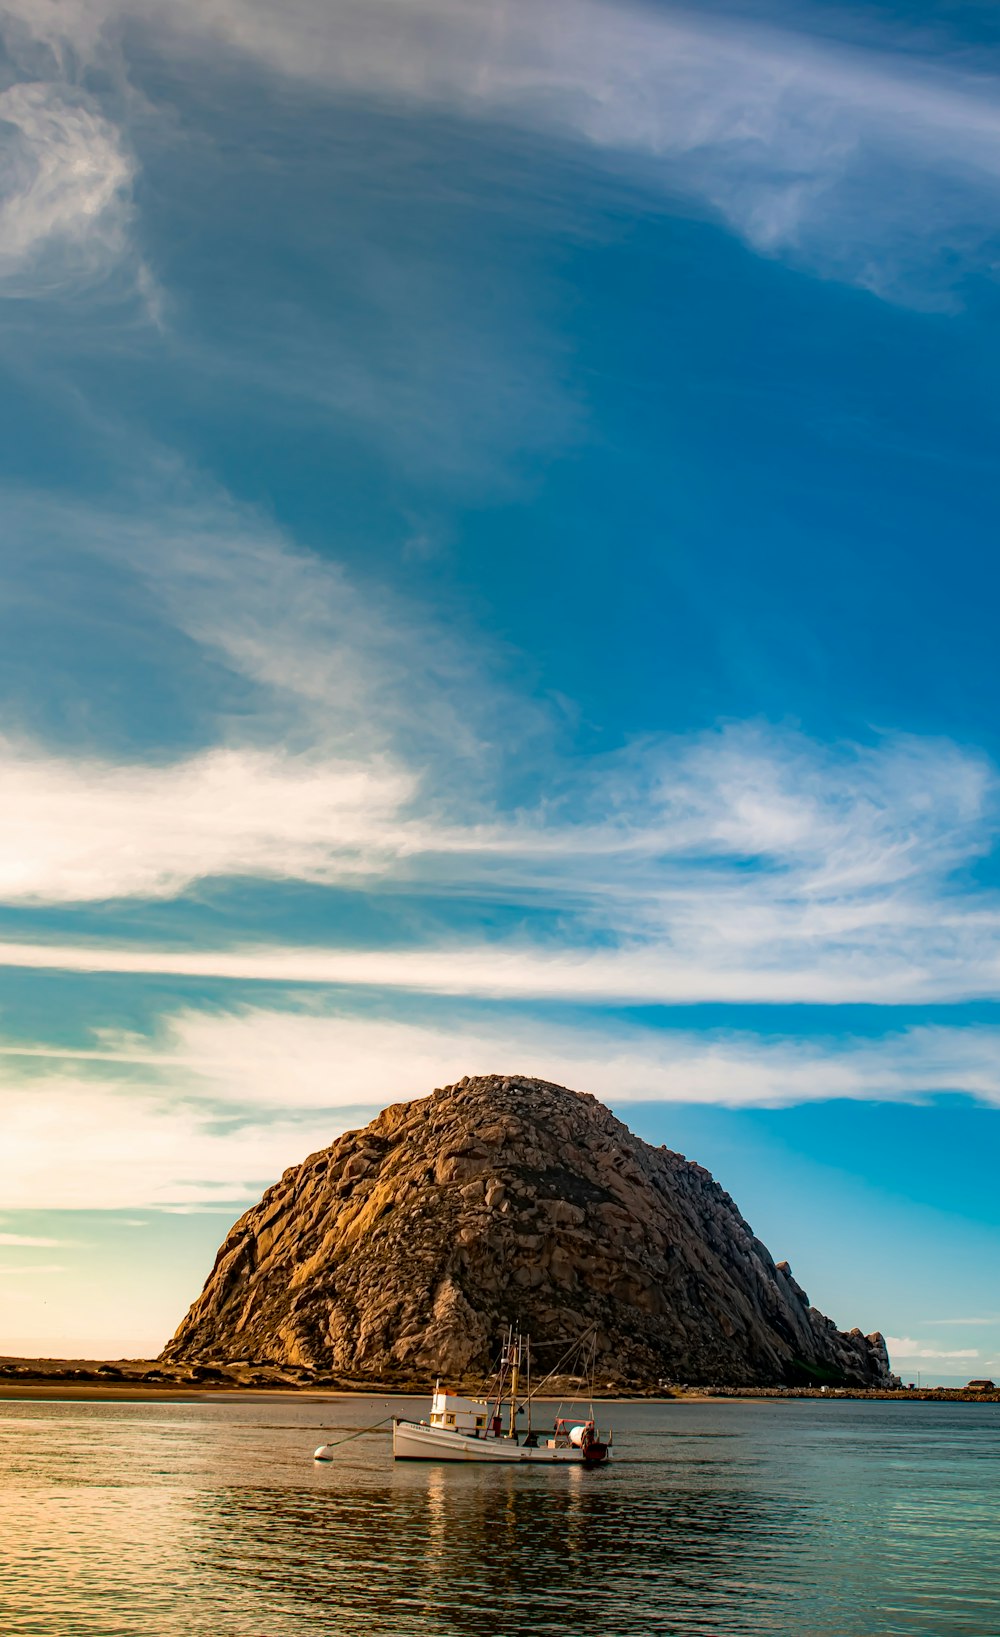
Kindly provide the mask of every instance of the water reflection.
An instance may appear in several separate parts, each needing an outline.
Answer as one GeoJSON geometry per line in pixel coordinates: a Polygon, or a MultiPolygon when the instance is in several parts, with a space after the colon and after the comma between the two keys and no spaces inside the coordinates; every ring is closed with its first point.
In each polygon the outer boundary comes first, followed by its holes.
{"type": "Polygon", "coordinates": [[[332,1608],[348,1612],[361,1629],[495,1637],[500,1609],[510,1629],[573,1633],[670,1631],[683,1607],[689,1631],[711,1630],[738,1586],[757,1582],[766,1601],[776,1538],[784,1549],[806,1530],[809,1506],[742,1489],[688,1487],[687,1476],[647,1470],[638,1490],[626,1475],[616,1483],[607,1471],[406,1466],[383,1485],[355,1488],[349,1480],[314,1495],[245,1489],[202,1499],[196,1532],[202,1575],[213,1582],[241,1575],[247,1562],[266,1563],[268,1589],[283,1609],[297,1613],[301,1630],[322,1622],[332,1608]]]}
{"type": "Polygon", "coordinates": [[[303,1637],[312,1633],[372,1633],[382,1637],[491,1637],[524,1630],[561,1637],[674,1633],[740,1637],[873,1637],[983,1637],[1000,1632],[1000,1609],[991,1574],[1000,1546],[995,1492],[1000,1469],[1000,1417],[996,1406],[782,1405],[630,1406],[617,1414],[622,1460],[604,1470],[393,1465],[386,1433],[355,1439],[330,1466],[314,1467],[308,1456],[332,1421],[360,1428],[386,1412],[366,1402],[315,1406],[274,1402],[174,1406],[0,1405],[0,1630],[4,1637],[303,1637]]]}

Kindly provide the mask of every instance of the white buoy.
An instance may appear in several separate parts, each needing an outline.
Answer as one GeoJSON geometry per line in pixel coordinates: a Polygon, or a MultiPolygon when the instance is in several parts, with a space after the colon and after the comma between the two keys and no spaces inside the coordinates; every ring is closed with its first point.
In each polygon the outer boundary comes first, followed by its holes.
{"type": "Polygon", "coordinates": [[[314,1460],[321,1461],[327,1461],[333,1459],[331,1452],[333,1446],[328,1444],[324,1444],[316,1448],[314,1455],[314,1460]]]}

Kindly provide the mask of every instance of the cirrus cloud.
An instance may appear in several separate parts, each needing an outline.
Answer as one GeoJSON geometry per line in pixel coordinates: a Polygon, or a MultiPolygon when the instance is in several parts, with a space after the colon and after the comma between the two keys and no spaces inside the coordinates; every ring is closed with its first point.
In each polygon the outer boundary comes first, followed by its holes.
{"type": "MultiPolygon", "coordinates": [[[[113,37],[127,73],[122,41],[138,25],[168,59],[236,58],[275,77],[298,79],[329,94],[417,115],[443,111],[457,119],[510,125],[547,143],[557,138],[642,189],[653,208],[692,209],[718,218],[761,254],[782,256],[825,277],[838,277],[890,298],[945,305],[972,267],[991,274],[998,223],[1000,140],[995,69],[989,58],[921,50],[902,31],[854,32],[846,20],[839,40],[807,26],[777,27],[765,17],[703,15],[682,6],[615,5],[605,0],[500,0],[486,9],[470,0],[292,0],[279,13],[265,0],[70,0],[61,7],[11,0],[20,30],[62,60],[73,55],[102,60],[113,37]]],[[[63,138],[54,128],[47,139],[56,156],[63,138]]]]}
{"type": "Polygon", "coordinates": [[[278,16],[265,0],[209,0],[195,7],[143,8],[157,27],[165,15],[175,42],[200,36],[255,60],[272,72],[309,81],[337,94],[372,98],[397,107],[444,109],[461,118],[499,121],[582,145],[596,159],[603,155],[632,167],[632,179],[674,204],[680,197],[717,216],[755,248],[898,299],[947,301],[950,288],[970,264],[989,272],[998,221],[1000,132],[993,65],[918,53],[911,39],[894,36],[831,39],[807,28],[776,27],[765,18],[703,16],[684,6],[609,5],[606,0],[504,0],[485,9],[467,0],[334,0],[293,0],[278,16]]]}
{"type": "Polygon", "coordinates": [[[618,1110],[649,1102],[772,1108],[835,1099],[907,1102],[948,1089],[999,1107],[998,1030],[919,1027],[868,1040],[825,1037],[798,1039],[743,1030],[690,1032],[587,1023],[574,1026],[508,1011],[502,1021],[452,1010],[432,1020],[407,1022],[393,1016],[325,1012],[300,1006],[184,1009],[163,1016],[149,1036],[106,1028],[81,1047],[6,1044],[0,1047],[0,1092],[6,1113],[0,1188],[8,1208],[225,1208],[253,1198],[281,1171],[391,1102],[410,1100],[470,1073],[523,1073],[593,1093],[618,1110]]]}
{"type": "Polygon", "coordinates": [[[83,94],[50,82],[20,83],[0,92],[0,153],[3,159],[3,179],[0,185],[0,294],[14,298],[58,295],[100,282],[120,261],[127,249],[134,164],[121,133],[83,94]]]}

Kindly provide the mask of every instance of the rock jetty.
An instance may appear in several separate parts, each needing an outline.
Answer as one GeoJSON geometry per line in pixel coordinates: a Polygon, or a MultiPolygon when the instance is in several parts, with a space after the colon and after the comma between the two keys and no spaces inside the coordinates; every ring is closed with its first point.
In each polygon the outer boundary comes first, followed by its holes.
{"type": "Polygon", "coordinates": [[[350,1131],[282,1176],[227,1234],[205,1286],[162,1355],[164,1363],[207,1361],[300,1367],[386,1382],[445,1375],[454,1381],[490,1367],[504,1325],[514,1321],[531,1333],[537,1367],[548,1367],[573,1338],[594,1327],[601,1385],[639,1386],[665,1380],[694,1384],[891,1386],[889,1362],[881,1334],[843,1333],[811,1304],[785,1262],[775,1263],[728,1195],[702,1166],[638,1139],[594,1097],[519,1075],[465,1078],[425,1099],[390,1106],[363,1130],[350,1131]]]}

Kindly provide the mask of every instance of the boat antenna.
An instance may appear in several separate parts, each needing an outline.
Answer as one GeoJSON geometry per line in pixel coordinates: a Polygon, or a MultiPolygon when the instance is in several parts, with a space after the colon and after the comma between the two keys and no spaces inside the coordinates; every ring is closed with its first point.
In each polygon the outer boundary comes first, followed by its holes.
{"type": "Polygon", "coordinates": [[[547,1382],[567,1368],[575,1361],[579,1364],[585,1362],[587,1345],[592,1343],[594,1359],[591,1372],[596,1372],[596,1353],[597,1329],[596,1325],[587,1328],[582,1334],[574,1339],[544,1376],[534,1389],[536,1397],[542,1391],[547,1382]]]}

